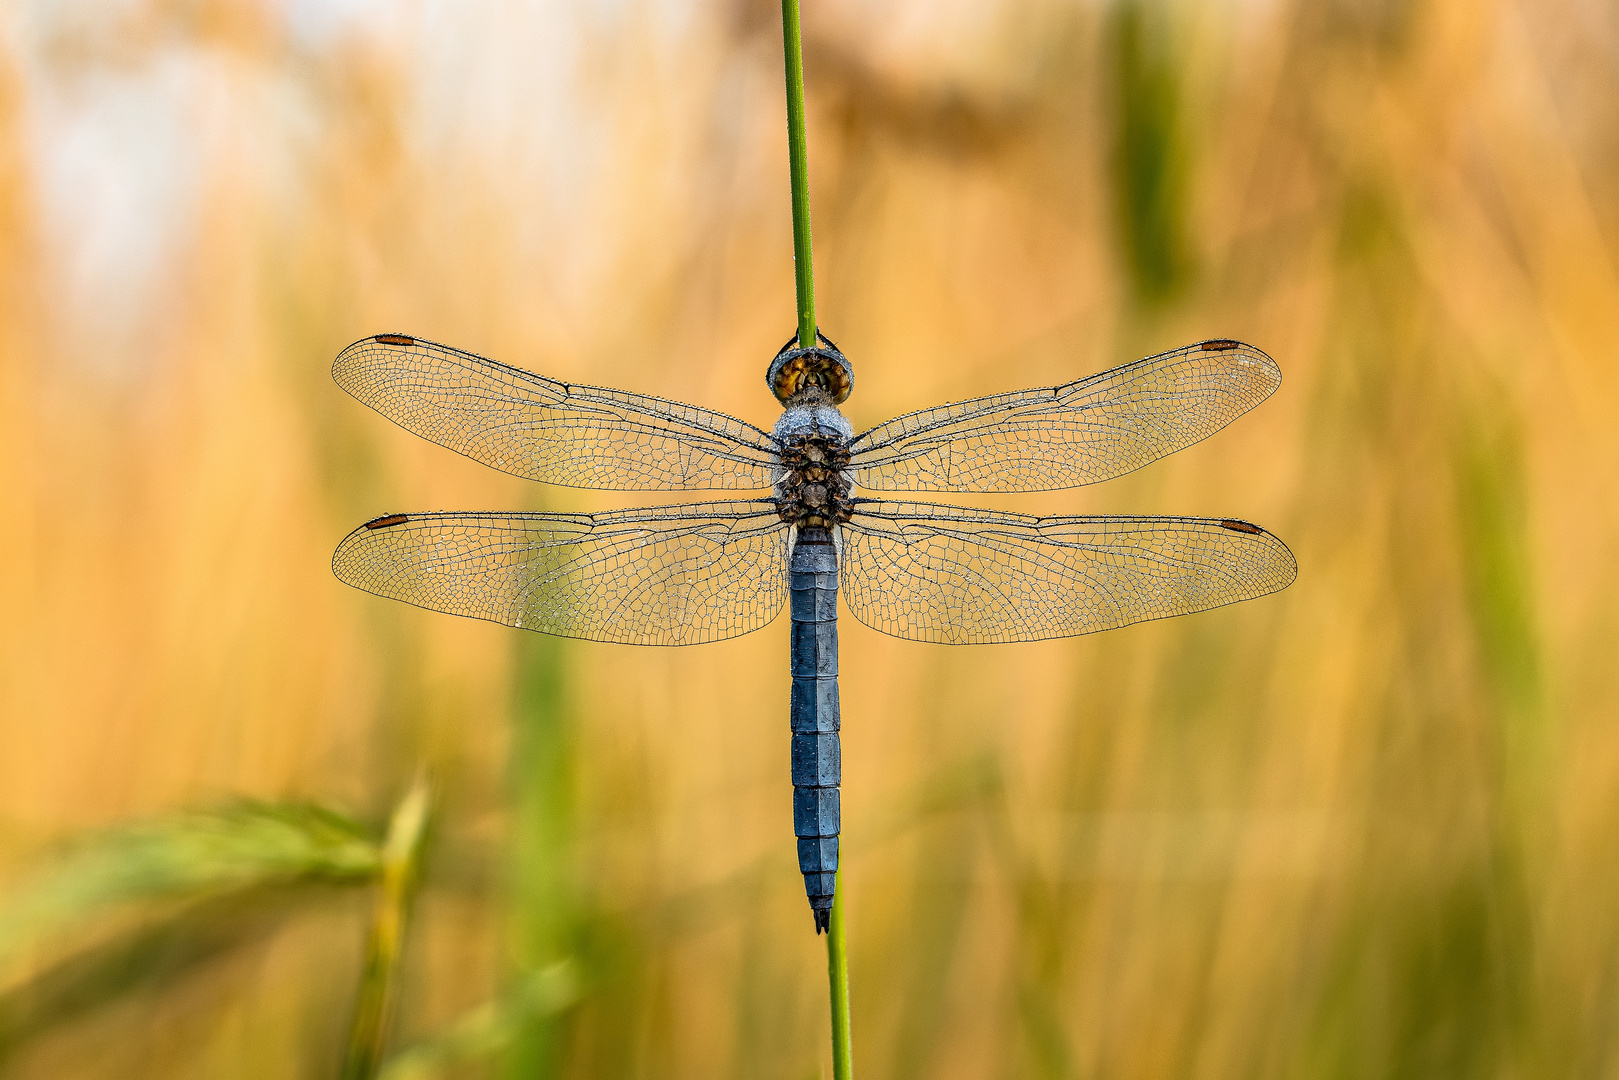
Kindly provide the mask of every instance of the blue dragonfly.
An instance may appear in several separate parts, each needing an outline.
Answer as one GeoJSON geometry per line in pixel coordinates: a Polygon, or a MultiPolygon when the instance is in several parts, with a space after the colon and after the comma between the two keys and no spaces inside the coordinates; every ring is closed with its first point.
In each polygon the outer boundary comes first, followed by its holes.
{"type": "Polygon", "coordinates": [[[734,493],[728,500],[595,513],[395,512],[369,520],[342,540],[332,560],[336,576],[353,587],[417,606],[559,636],[642,645],[692,645],[751,633],[790,610],[792,809],[800,866],[818,932],[827,926],[838,862],[841,766],[837,620],[839,594],[854,617],[874,630],[914,641],[948,644],[1023,642],[1085,634],[1259,597],[1289,586],[1298,570],[1289,549],[1269,531],[1237,518],[1092,515],[1038,516],[908,501],[917,492],[1028,492],[1073,488],[1125,474],[1207,437],[1269,396],[1281,381],[1272,358],[1238,340],[1207,340],[1058,386],[998,394],[912,412],[857,434],[839,408],[854,387],[851,362],[824,334],[808,349],[791,340],[770,362],[766,383],[784,410],[771,432],[717,411],[615,389],[570,384],[403,333],[378,334],[348,346],[334,361],[333,377],[344,390],[411,432],[506,473],[555,485],[610,490],[720,490],[734,493]]]}

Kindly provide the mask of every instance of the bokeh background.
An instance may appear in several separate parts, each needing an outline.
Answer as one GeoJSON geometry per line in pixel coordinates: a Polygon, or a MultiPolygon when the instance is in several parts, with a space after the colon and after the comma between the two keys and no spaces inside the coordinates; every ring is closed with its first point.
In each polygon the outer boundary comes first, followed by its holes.
{"type": "MultiPolygon", "coordinates": [[[[1094,489],[966,502],[1039,512],[1166,512],[1246,517],[1288,540],[1301,573],[1286,593],[1232,608],[1065,642],[955,649],[902,642],[844,621],[845,863],[857,1070],[880,1077],[1274,1078],[1619,1076],[1619,14],[1604,0],[806,0],[810,162],[821,322],[857,366],[856,428],[947,399],[1059,382],[1208,336],[1240,337],[1278,358],[1285,383],[1264,406],[1195,449],[1094,489]]],[[[659,498],[528,486],[414,438],[341,394],[327,368],[344,344],[380,330],[421,334],[569,380],[621,386],[773,422],[762,370],[795,323],[778,8],[768,0],[435,3],[368,0],[16,0],[0,19],[0,1075],[24,1077],[336,1076],[361,980],[373,891],[363,865],[310,854],[271,827],[234,878],[208,835],[233,814],[295,824],[307,803],[373,841],[420,769],[434,785],[431,836],[400,965],[386,1076],[810,1078],[830,1072],[824,940],[814,936],[790,842],[785,621],[731,642],[671,651],[557,641],[372,599],[333,580],[329,553],[357,522],[397,509],[609,508],[659,498]]]]}

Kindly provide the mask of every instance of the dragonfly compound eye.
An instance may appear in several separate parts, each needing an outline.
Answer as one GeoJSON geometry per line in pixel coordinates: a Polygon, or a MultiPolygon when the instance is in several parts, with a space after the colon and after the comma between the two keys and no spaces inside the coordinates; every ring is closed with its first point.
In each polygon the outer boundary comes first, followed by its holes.
{"type": "Polygon", "coordinates": [[[852,366],[844,355],[825,335],[818,332],[816,347],[806,349],[797,347],[797,337],[790,339],[774,358],[767,371],[767,384],[778,401],[785,404],[797,394],[808,387],[817,387],[826,394],[834,404],[842,404],[852,392],[853,379],[852,366]]]}

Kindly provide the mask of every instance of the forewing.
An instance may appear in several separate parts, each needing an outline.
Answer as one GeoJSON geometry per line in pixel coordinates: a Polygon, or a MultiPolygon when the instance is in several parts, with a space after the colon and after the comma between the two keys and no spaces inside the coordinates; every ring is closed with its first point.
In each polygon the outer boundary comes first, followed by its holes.
{"type": "Polygon", "coordinates": [[[842,526],[841,586],[848,607],[861,622],[879,631],[912,640],[953,644],[1029,641],[1085,634],[1143,621],[1185,614],[1257,597],[1287,587],[1297,575],[1295,560],[1282,541],[1257,526],[1227,518],[1076,516],[1042,517],[914,503],[860,503],[852,520],[842,526]]]}
{"type": "Polygon", "coordinates": [[[761,502],[695,504],[590,514],[548,513],[434,513],[390,515],[367,523],[344,539],[332,558],[337,578],[362,590],[430,609],[568,637],[635,644],[684,645],[735,637],[767,625],[779,611],[786,596],[785,527],[772,504],[761,502]]]}
{"type": "Polygon", "coordinates": [[[715,411],[620,390],[567,384],[464,351],[405,335],[384,334],[362,339],[342,351],[333,363],[333,377],[344,390],[411,432],[507,473],[543,482],[572,487],[623,490],[759,489],[771,486],[776,455],[768,434],[748,423],[715,411]]]}
{"type": "Polygon", "coordinates": [[[1062,489],[1089,484],[1127,473],[1209,436],[1268,397],[1280,383],[1280,371],[1269,355],[1237,341],[1215,340],[1174,350],[1061,386],[1006,393],[923,410],[893,419],[858,436],[850,446],[858,487],[878,491],[1018,492],[1062,489]]]}

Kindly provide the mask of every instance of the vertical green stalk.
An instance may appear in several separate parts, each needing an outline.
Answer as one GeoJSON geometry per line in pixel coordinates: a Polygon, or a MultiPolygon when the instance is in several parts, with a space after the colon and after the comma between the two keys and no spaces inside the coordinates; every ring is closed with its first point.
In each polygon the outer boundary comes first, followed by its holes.
{"type": "Polygon", "coordinates": [[[392,815],[382,852],[377,899],[348,1046],[341,1071],[342,1080],[371,1080],[376,1077],[384,1056],[388,1019],[396,986],[396,976],[403,943],[409,902],[430,810],[430,795],[425,778],[419,777],[392,815]]]}
{"type": "MultiPolygon", "coordinates": [[[[576,733],[567,682],[567,658],[561,639],[543,635],[522,635],[524,640],[515,643],[513,697],[515,727],[509,767],[512,792],[511,868],[513,978],[519,982],[577,952],[583,901],[575,872],[574,844],[577,833],[574,774],[577,760],[576,733]]],[[[507,1080],[522,1080],[563,1075],[568,1040],[565,1018],[558,1009],[531,1014],[524,1020],[499,1074],[507,1080]]]]}
{"type": "Polygon", "coordinates": [[[816,326],[805,125],[804,82],[798,0],[782,0],[787,106],[799,344],[801,348],[814,347],[816,340],[816,326]]]}
{"type": "MultiPolygon", "coordinates": [[[[785,67],[799,346],[808,349],[817,343],[809,198],[802,51],[798,0],[782,0],[785,67]]],[[[835,1080],[852,1080],[849,992],[841,871],[837,876],[827,938],[835,1080]]]]}
{"type": "Polygon", "coordinates": [[[844,894],[840,870],[835,879],[834,901],[831,911],[828,930],[828,954],[833,1045],[834,1080],[852,1080],[852,1043],[851,1039],[848,973],[845,939],[844,894]]]}

